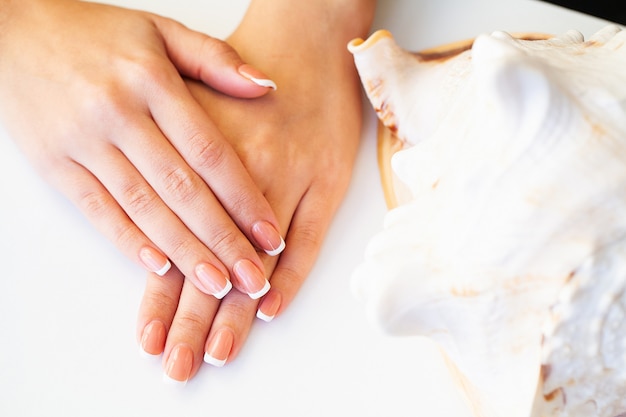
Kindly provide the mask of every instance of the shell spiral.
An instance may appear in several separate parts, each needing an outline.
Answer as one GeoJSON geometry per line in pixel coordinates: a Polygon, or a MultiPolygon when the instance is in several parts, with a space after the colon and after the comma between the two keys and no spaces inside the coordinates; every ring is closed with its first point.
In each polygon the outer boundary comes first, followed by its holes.
{"type": "Polygon", "coordinates": [[[383,123],[406,145],[392,157],[392,169],[411,194],[405,203],[387,212],[383,230],[370,240],[363,263],[357,267],[353,279],[354,291],[365,303],[370,318],[391,333],[426,335],[438,343],[451,363],[475,415],[486,417],[614,417],[626,411],[626,198],[626,31],[610,25],[586,40],[576,30],[545,40],[520,40],[504,32],[478,36],[468,49],[449,55],[428,56],[403,50],[388,32],[377,32],[367,41],[355,40],[349,45],[369,100],[383,123]]]}

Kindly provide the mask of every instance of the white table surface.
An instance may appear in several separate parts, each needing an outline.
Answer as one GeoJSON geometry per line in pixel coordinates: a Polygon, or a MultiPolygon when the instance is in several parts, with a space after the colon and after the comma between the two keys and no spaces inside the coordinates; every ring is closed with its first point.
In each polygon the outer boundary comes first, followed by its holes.
{"type": "MultiPolygon", "coordinates": [[[[205,366],[182,391],[161,383],[161,363],[140,358],[135,341],[135,320],[144,282],[144,272],[117,252],[64,198],[46,185],[35,173],[0,127],[0,260],[0,416],[278,416],[468,416],[467,409],[452,384],[435,349],[423,339],[395,339],[381,334],[366,321],[363,308],[350,292],[350,275],[360,261],[368,238],[379,230],[385,210],[375,159],[375,116],[368,108],[362,143],[349,193],[335,219],[316,266],[289,311],[272,323],[257,322],[239,359],[222,369],[205,366]]],[[[401,45],[410,49],[425,48],[495,30],[559,32],[574,28],[589,36],[607,22],[533,0],[381,0],[374,28],[391,29],[401,45]]],[[[175,18],[191,27],[219,37],[227,36],[239,21],[249,1],[241,0],[115,0],[110,3],[152,11],[175,18]]]]}

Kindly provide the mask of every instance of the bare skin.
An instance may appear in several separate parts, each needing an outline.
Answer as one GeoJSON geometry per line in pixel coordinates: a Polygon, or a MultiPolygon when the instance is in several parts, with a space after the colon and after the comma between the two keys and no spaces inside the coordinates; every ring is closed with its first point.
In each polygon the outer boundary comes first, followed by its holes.
{"type": "Polygon", "coordinates": [[[243,100],[226,96],[195,82],[188,82],[190,91],[231,143],[248,171],[276,214],[281,229],[286,231],[287,248],[278,258],[262,257],[273,288],[258,303],[238,291],[232,291],[220,302],[195,289],[176,268],[164,279],[150,273],[138,318],[138,339],[144,350],[154,355],[162,353],[165,372],[169,380],[185,381],[197,373],[206,352],[211,363],[221,365],[221,361],[232,361],[241,350],[258,309],[265,320],[280,315],[291,303],[314,264],[328,227],[344,195],[349,182],[360,136],[361,118],[361,99],[358,78],[346,46],[350,39],[367,36],[374,12],[375,1],[366,0],[293,2],[289,0],[253,0],[242,23],[228,41],[246,61],[259,67],[277,82],[278,91],[255,100],[243,100]]]}
{"type": "Polygon", "coordinates": [[[68,197],[124,254],[150,271],[164,273],[172,262],[204,293],[223,295],[231,281],[242,292],[259,295],[267,283],[263,264],[256,252],[259,248],[271,251],[280,246],[281,234],[278,222],[268,203],[225,138],[187,89],[181,75],[200,80],[228,95],[251,98],[273,93],[271,89],[257,84],[251,78],[267,79],[263,73],[248,65],[224,42],[190,30],[172,20],[142,12],[74,0],[0,0],[0,119],[21,149],[44,178],[68,197]]]}

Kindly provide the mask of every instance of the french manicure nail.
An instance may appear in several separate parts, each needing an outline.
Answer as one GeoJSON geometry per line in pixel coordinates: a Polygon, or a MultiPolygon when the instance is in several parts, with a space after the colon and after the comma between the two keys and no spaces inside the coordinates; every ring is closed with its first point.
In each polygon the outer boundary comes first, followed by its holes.
{"type": "Polygon", "coordinates": [[[156,250],[150,247],[143,247],[138,254],[140,259],[148,270],[160,276],[164,275],[168,272],[171,267],[171,263],[167,257],[156,250]]]}
{"type": "Polygon", "coordinates": [[[177,345],[172,351],[168,360],[163,378],[164,382],[175,385],[185,385],[190,377],[193,365],[193,352],[189,346],[185,345],[177,345]]]}
{"type": "Polygon", "coordinates": [[[207,363],[217,367],[221,367],[225,365],[233,345],[234,341],[233,333],[227,329],[221,329],[211,339],[207,347],[204,357],[204,361],[207,363]]]}
{"type": "Polygon", "coordinates": [[[270,284],[261,271],[249,260],[243,259],[244,260],[237,261],[233,267],[233,270],[235,274],[245,288],[250,298],[257,299],[266,294],[270,288],[270,284]]]}
{"type": "Polygon", "coordinates": [[[252,226],[252,235],[257,242],[268,255],[272,256],[276,256],[282,252],[285,248],[285,243],[282,237],[273,225],[265,221],[259,221],[252,226]]]}
{"type": "Polygon", "coordinates": [[[282,299],[281,295],[277,292],[273,291],[269,291],[261,302],[257,311],[256,317],[266,322],[271,322],[274,318],[279,310],[282,299]]]}
{"type": "Polygon", "coordinates": [[[152,357],[160,355],[162,352],[166,337],[166,332],[165,325],[161,322],[157,320],[154,320],[145,327],[143,331],[140,343],[140,351],[144,357],[152,357]]]}
{"type": "Polygon", "coordinates": [[[224,298],[232,288],[232,284],[225,275],[212,265],[204,263],[197,265],[195,271],[198,279],[203,287],[204,290],[219,299],[224,298]]]}
{"type": "Polygon", "coordinates": [[[259,70],[248,64],[242,64],[238,69],[238,71],[242,76],[256,84],[263,87],[272,88],[273,90],[277,90],[277,86],[274,81],[270,80],[266,75],[259,70]]]}

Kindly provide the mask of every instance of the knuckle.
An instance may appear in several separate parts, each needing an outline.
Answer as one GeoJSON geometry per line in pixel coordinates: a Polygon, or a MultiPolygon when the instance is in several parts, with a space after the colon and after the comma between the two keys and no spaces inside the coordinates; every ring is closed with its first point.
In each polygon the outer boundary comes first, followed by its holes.
{"type": "Polygon", "coordinates": [[[307,220],[301,222],[297,229],[292,232],[295,234],[294,238],[298,241],[312,247],[319,247],[322,242],[322,233],[320,227],[318,223],[314,221],[305,221],[307,220]]]}
{"type": "Polygon", "coordinates": [[[122,198],[122,203],[130,217],[137,216],[144,216],[150,213],[155,209],[157,202],[156,196],[152,194],[146,185],[139,183],[132,183],[123,187],[121,192],[122,198]]]}
{"type": "Polygon", "coordinates": [[[171,81],[171,74],[163,64],[161,57],[146,56],[133,63],[133,74],[134,80],[140,83],[146,83],[154,85],[168,85],[171,81]]]}
{"type": "Polygon", "coordinates": [[[138,243],[140,239],[138,230],[130,224],[125,223],[115,222],[112,232],[113,236],[112,239],[117,246],[125,249],[130,250],[138,246],[138,243]]]}
{"type": "Polygon", "coordinates": [[[171,311],[173,306],[178,305],[179,299],[179,293],[165,290],[153,290],[145,293],[144,297],[143,304],[149,306],[151,311],[160,312],[164,312],[171,311]]]}
{"type": "Polygon", "coordinates": [[[195,250],[193,240],[178,236],[170,238],[168,243],[166,247],[168,248],[167,252],[169,253],[172,260],[182,269],[187,260],[191,258],[197,257],[197,253],[195,250]]]}
{"type": "Polygon", "coordinates": [[[234,49],[230,45],[223,41],[219,39],[206,35],[203,39],[201,44],[200,51],[201,56],[211,56],[214,60],[222,58],[228,59],[229,58],[238,57],[238,55],[234,49]]]}
{"type": "Polygon", "coordinates": [[[106,213],[108,208],[109,201],[107,197],[103,192],[91,190],[86,190],[78,195],[78,206],[85,215],[90,218],[97,218],[106,213]]]}
{"type": "Polygon", "coordinates": [[[98,191],[89,190],[82,193],[79,197],[79,201],[78,206],[88,219],[89,219],[101,229],[105,231],[106,235],[119,247],[125,249],[134,247],[138,239],[138,231],[132,224],[117,217],[117,207],[113,208],[111,205],[113,202],[108,194],[98,191]]]}
{"type": "Polygon", "coordinates": [[[109,84],[104,84],[97,86],[92,85],[85,88],[82,100],[82,114],[87,118],[96,118],[98,122],[97,127],[105,121],[104,125],[110,125],[110,122],[123,118],[125,114],[125,109],[126,105],[118,88],[109,84]]]}
{"type": "Polygon", "coordinates": [[[126,56],[119,56],[114,64],[123,74],[126,74],[126,81],[130,87],[147,83],[160,83],[169,79],[169,72],[164,65],[164,60],[162,55],[153,51],[147,50],[135,50],[132,55],[126,56]]]}
{"type": "MultiPolygon", "coordinates": [[[[196,52],[197,56],[201,56],[208,57],[214,62],[218,60],[223,53],[222,50],[224,48],[222,44],[221,46],[218,40],[207,35],[203,35],[201,42],[198,42],[196,52]]],[[[207,68],[201,65],[195,66],[194,71],[191,75],[196,79],[205,79],[208,74],[207,68]]]]}
{"type": "Polygon", "coordinates": [[[167,194],[173,197],[177,201],[184,203],[190,203],[197,197],[201,189],[201,185],[198,177],[188,170],[181,167],[176,167],[163,176],[164,187],[167,194]]]}
{"type": "Polygon", "coordinates": [[[230,328],[236,335],[238,329],[245,323],[250,322],[251,310],[254,305],[252,302],[247,299],[243,299],[239,302],[232,302],[222,308],[224,308],[223,315],[221,319],[223,325],[230,328]]]}
{"type": "Polygon", "coordinates": [[[81,116],[98,118],[101,124],[103,117],[108,123],[115,121],[114,117],[124,116],[124,110],[127,106],[127,95],[123,85],[111,75],[93,74],[77,78],[72,93],[79,99],[81,116]]]}
{"type": "Polygon", "coordinates": [[[301,283],[305,280],[305,276],[301,270],[296,269],[296,266],[285,265],[281,266],[279,272],[284,281],[290,283],[291,286],[295,284],[299,285],[301,283]]]}
{"type": "MultiPolygon", "coordinates": [[[[50,149],[46,146],[42,146],[34,149],[25,149],[32,162],[32,164],[35,169],[42,177],[47,178],[54,182],[58,182],[61,176],[57,173],[63,169],[62,163],[59,163],[59,158],[56,150],[50,149]]],[[[71,136],[67,133],[62,133],[60,137],[66,137],[71,136]]]]}
{"type": "Polygon", "coordinates": [[[129,90],[137,92],[149,91],[155,86],[159,87],[168,85],[174,80],[177,73],[167,66],[162,56],[152,51],[134,51],[129,55],[120,54],[111,59],[110,66],[111,70],[106,72],[98,71],[77,78],[74,83],[73,91],[75,96],[79,97],[81,117],[93,119],[94,126],[102,126],[106,129],[112,123],[128,120],[128,107],[134,104],[129,101],[129,90]]]}
{"type": "Polygon", "coordinates": [[[180,328],[190,331],[195,332],[200,330],[203,331],[208,329],[209,322],[208,318],[192,310],[186,310],[181,312],[177,315],[176,319],[176,325],[180,328]]]}
{"type": "Polygon", "coordinates": [[[209,244],[210,249],[221,259],[227,254],[234,251],[243,252],[244,249],[241,244],[239,233],[235,230],[231,230],[230,228],[222,227],[212,232],[209,244]]]}
{"type": "Polygon", "coordinates": [[[217,139],[208,139],[203,135],[199,133],[191,134],[188,143],[190,155],[189,156],[191,165],[197,169],[216,170],[222,165],[226,155],[226,147],[224,143],[217,139]]]}
{"type": "Polygon", "coordinates": [[[256,199],[256,195],[243,189],[231,189],[229,192],[227,203],[225,203],[230,213],[239,213],[242,217],[252,209],[259,209],[265,201],[256,199]]]}

